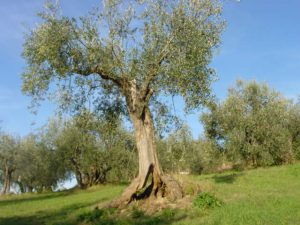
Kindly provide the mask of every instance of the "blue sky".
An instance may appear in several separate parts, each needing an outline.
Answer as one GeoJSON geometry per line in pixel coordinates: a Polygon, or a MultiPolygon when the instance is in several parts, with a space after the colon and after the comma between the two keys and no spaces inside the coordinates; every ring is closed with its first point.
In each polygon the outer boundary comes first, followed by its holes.
{"type": "MultiPolygon", "coordinates": [[[[271,87],[277,89],[289,98],[296,99],[300,93],[300,8],[300,0],[243,0],[239,2],[232,0],[224,0],[224,17],[227,22],[227,27],[223,35],[222,44],[215,56],[212,65],[216,69],[219,79],[213,86],[214,92],[219,99],[225,99],[228,87],[234,85],[236,79],[256,80],[268,83],[271,87]]],[[[2,129],[14,134],[25,135],[44,124],[53,113],[55,106],[48,102],[43,103],[36,116],[31,114],[27,108],[31,99],[22,95],[21,90],[21,81],[20,76],[25,65],[21,56],[24,30],[26,26],[33,27],[37,21],[36,12],[42,9],[44,0],[0,0],[0,102],[0,117],[2,129]]],[[[61,0],[63,12],[68,15],[78,15],[85,14],[92,6],[96,6],[100,0],[61,0]]],[[[203,130],[199,120],[199,113],[185,117],[192,130],[195,137],[199,136],[203,130]]],[[[181,112],[182,105],[179,101],[176,105],[176,111],[181,112]]]]}

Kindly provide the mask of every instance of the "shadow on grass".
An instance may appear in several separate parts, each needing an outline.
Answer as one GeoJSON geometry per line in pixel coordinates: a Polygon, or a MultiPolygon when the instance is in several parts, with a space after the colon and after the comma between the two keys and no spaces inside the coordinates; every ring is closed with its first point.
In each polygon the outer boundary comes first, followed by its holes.
{"type": "Polygon", "coordinates": [[[165,218],[158,216],[144,216],[140,218],[131,219],[133,218],[129,218],[109,219],[104,219],[97,221],[99,222],[91,223],[94,225],[170,225],[181,220],[185,218],[185,216],[180,218],[173,219],[169,218],[165,218]]]}
{"type": "Polygon", "coordinates": [[[169,225],[182,220],[187,217],[186,215],[178,213],[178,211],[171,209],[166,209],[161,212],[154,215],[147,215],[142,211],[134,209],[130,212],[132,213],[127,215],[122,215],[118,214],[115,210],[111,209],[96,209],[88,213],[83,214],[78,217],[78,222],[83,224],[98,225],[169,225]]]}
{"type": "Polygon", "coordinates": [[[231,173],[233,174],[220,175],[216,175],[212,177],[214,179],[215,183],[224,183],[231,184],[235,182],[237,178],[243,175],[242,173],[231,173]]]}
{"type": "Polygon", "coordinates": [[[0,224],[3,225],[36,225],[40,224],[41,225],[45,224],[38,218],[34,216],[30,216],[32,217],[18,217],[4,218],[0,218],[0,224]]]}
{"type": "Polygon", "coordinates": [[[67,196],[73,193],[75,191],[71,190],[69,191],[65,191],[49,193],[39,194],[32,194],[29,196],[22,196],[21,194],[19,199],[18,197],[11,199],[5,199],[1,200],[0,198],[0,206],[5,205],[5,206],[13,204],[16,204],[24,202],[30,202],[44,200],[56,198],[67,196]]]}
{"type": "MultiPolygon", "coordinates": [[[[131,214],[125,215],[120,215],[116,210],[112,209],[95,209],[85,213],[78,211],[82,208],[86,208],[94,206],[100,201],[96,200],[96,201],[83,204],[74,204],[67,207],[60,208],[58,204],[57,210],[52,210],[38,211],[33,215],[29,216],[0,218],[0,225],[80,225],[84,224],[93,225],[168,225],[172,224],[176,221],[180,221],[187,217],[186,215],[177,213],[177,211],[171,209],[167,209],[158,214],[154,215],[146,215],[143,211],[135,210],[131,211],[131,214]]],[[[102,201],[108,199],[102,199],[102,201]]]]}
{"type": "Polygon", "coordinates": [[[0,225],[46,225],[50,224],[61,225],[61,224],[66,225],[70,225],[77,224],[75,219],[72,220],[69,216],[72,213],[82,208],[92,206],[98,203],[99,202],[98,200],[93,202],[82,204],[74,204],[70,206],[62,208],[59,208],[59,204],[57,208],[57,210],[41,211],[36,212],[34,215],[30,216],[18,217],[14,217],[0,218],[0,225]]]}

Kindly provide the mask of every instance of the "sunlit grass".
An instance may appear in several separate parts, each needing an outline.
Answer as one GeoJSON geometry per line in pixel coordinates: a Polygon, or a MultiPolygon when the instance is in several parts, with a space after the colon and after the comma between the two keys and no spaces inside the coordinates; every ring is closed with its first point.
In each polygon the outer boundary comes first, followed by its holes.
{"type": "Polygon", "coordinates": [[[91,224],[95,225],[106,224],[158,224],[162,225],[171,224],[199,224],[248,225],[300,225],[300,164],[268,168],[262,168],[248,171],[238,172],[229,172],[222,174],[183,177],[182,180],[187,180],[192,183],[197,184],[203,192],[207,192],[212,194],[225,203],[220,207],[205,209],[190,208],[183,210],[168,210],[149,216],[137,211],[127,215],[120,216],[115,213],[108,216],[101,216],[103,212],[93,215],[93,211],[96,205],[104,204],[120,194],[125,186],[103,186],[97,187],[84,191],[70,191],[46,194],[27,194],[23,196],[12,196],[0,197],[0,225],[25,225],[29,224],[33,225],[76,224],[91,224]],[[78,220],[80,215],[87,215],[88,218],[94,218],[92,221],[84,220],[84,216],[82,220],[78,220]]]}
{"type": "Polygon", "coordinates": [[[25,194],[24,196],[0,197],[0,224],[6,225],[15,224],[21,225],[30,224],[34,225],[49,224],[76,224],[76,220],[77,216],[84,212],[92,210],[97,204],[107,202],[115,196],[121,193],[121,192],[124,187],[120,186],[107,186],[96,187],[83,191],[78,190],[44,194],[25,194]]]}
{"type": "Polygon", "coordinates": [[[300,164],[268,168],[263,168],[237,173],[228,173],[224,174],[193,177],[193,179],[201,183],[204,190],[214,194],[226,203],[223,207],[214,209],[208,213],[205,219],[203,219],[203,223],[197,222],[197,219],[191,220],[191,224],[229,224],[253,225],[257,224],[268,225],[291,224],[300,225],[300,164]]]}

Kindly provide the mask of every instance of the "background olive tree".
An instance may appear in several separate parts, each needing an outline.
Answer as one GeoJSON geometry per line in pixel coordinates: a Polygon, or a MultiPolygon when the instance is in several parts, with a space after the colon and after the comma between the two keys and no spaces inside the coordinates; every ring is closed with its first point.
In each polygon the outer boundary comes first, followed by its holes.
{"type": "Polygon", "coordinates": [[[57,188],[59,183],[65,181],[68,177],[68,172],[65,166],[63,161],[58,157],[57,150],[51,139],[51,136],[46,135],[46,133],[39,132],[38,134],[31,134],[21,139],[20,147],[16,159],[17,165],[14,178],[14,182],[18,184],[20,192],[31,192],[33,191],[38,192],[49,191],[53,191],[57,188]]]}
{"type": "Polygon", "coordinates": [[[177,173],[190,174],[201,174],[205,173],[216,172],[218,168],[222,165],[222,154],[218,149],[215,143],[209,139],[201,137],[197,139],[194,139],[190,128],[186,123],[184,125],[172,132],[165,138],[157,141],[158,145],[158,154],[164,170],[170,173],[179,174],[177,173]]]}
{"type": "Polygon", "coordinates": [[[108,182],[113,182],[130,181],[127,179],[132,179],[136,172],[136,156],[135,145],[133,139],[133,135],[131,134],[123,128],[121,120],[117,118],[98,118],[95,114],[85,111],[80,114],[66,121],[65,122],[60,134],[55,141],[57,148],[58,159],[63,162],[68,171],[74,172],[79,187],[86,188],[91,186],[108,182]]]}
{"type": "Polygon", "coordinates": [[[18,153],[18,151],[20,147],[20,142],[19,138],[13,136],[5,133],[1,133],[0,136],[0,166],[2,181],[2,189],[1,194],[6,194],[10,193],[10,189],[13,181],[13,176],[15,171],[17,167],[17,162],[16,157],[18,153]]]}
{"type": "MultiPolygon", "coordinates": [[[[241,163],[245,166],[258,166],[277,165],[290,162],[294,160],[293,144],[294,142],[289,129],[289,125],[291,125],[291,118],[290,114],[295,115],[295,110],[291,111],[292,107],[292,102],[286,99],[279,93],[270,89],[266,84],[259,84],[254,81],[250,82],[237,81],[237,85],[229,90],[227,99],[223,102],[212,105],[210,111],[204,114],[202,118],[205,128],[206,135],[214,141],[219,147],[220,151],[226,154],[229,160],[235,164],[241,163]]],[[[298,137],[296,132],[294,131],[295,142],[298,137]]],[[[294,120],[298,117],[294,117],[294,120]]]]}
{"type": "Polygon", "coordinates": [[[291,107],[289,111],[289,121],[288,128],[290,132],[291,136],[292,145],[296,159],[300,160],[300,106],[299,102],[298,102],[291,107]]]}

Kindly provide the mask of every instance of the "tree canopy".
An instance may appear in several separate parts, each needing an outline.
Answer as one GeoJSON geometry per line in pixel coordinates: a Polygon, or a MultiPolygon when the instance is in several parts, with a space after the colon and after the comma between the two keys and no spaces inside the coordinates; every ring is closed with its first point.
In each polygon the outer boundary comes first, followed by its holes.
{"type": "MultiPolygon", "coordinates": [[[[293,130],[289,128],[290,115],[292,107],[292,102],[286,99],[278,92],[271,89],[266,84],[259,84],[254,81],[250,82],[237,81],[236,86],[228,90],[228,98],[223,102],[212,106],[210,111],[202,116],[202,120],[204,124],[207,136],[214,140],[219,146],[220,150],[225,152],[230,159],[236,163],[243,163],[254,166],[270,165],[286,163],[292,161],[294,158],[292,147],[293,140],[291,134],[293,130]]],[[[295,141],[297,136],[295,133],[295,141]]],[[[295,115],[294,119],[298,118],[295,115]]]]}
{"type": "MultiPolygon", "coordinates": [[[[63,109],[71,105],[73,110],[77,110],[90,101],[95,109],[106,109],[111,104],[126,109],[123,97],[128,98],[131,91],[137,91],[139,98],[145,102],[159,100],[158,96],[162,94],[179,95],[183,96],[189,109],[198,107],[209,99],[211,93],[210,86],[215,77],[215,72],[209,65],[214,49],[220,43],[220,33],[224,24],[220,17],[221,9],[219,1],[206,0],[158,1],[144,0],[134,1],[105,0],[98,10],[93,10],[86,16],[78,18],[71,18],[61,15],[58,5],[47,3],[45,11],[39,14],[43,21],[26,35],[23,54],[27,64],[26,70],[23,75],[23,92],[33,97],[33,100],[41,100],[49,94],[57,100],[63,109]],[[136,90],[127,90],[132,88],[132,83],[136,84],[136,90]]],[[[127,103],[134,104],[135,102],[127,101],[127,103]]]]}

